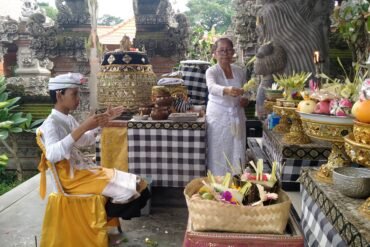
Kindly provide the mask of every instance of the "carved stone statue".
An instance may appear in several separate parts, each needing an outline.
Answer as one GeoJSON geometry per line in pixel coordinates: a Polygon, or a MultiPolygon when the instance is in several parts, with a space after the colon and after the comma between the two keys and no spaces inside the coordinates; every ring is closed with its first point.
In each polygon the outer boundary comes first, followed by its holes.
{"type": "Polygon", "coordinates": [[[25,19],[29,18],[32,14],[37,13],[42,13],[42,11],[38,4],[36,0],[22,0],[23,2],[23,4],[21,12],[22,16],[26,18],[25,19]]]}
{"type": "Polygon", "coordinates": [[[302,0],[298,1],[292,0],[261,0],[262,6],[257,15],[257,30],[259,33],[259,43],[262,44],[266,42],[271,41],[278,46],[282,47],[287,55],[287,62],[283,73],[292,75],[293,71],[298,72],[302,71],[315,72],[313,57],[314,51],[319,51],[323,58],[327,57],[328,52],[327,39],[323,30],[329,28],[328,23],[324,22],[325,16],[329,11],[329,5],[323,10],[318,10],[314,7],[319,4],[321,7],[323,2],[327,2],[330,0],[302,0]]]}
{"type": "Polygon", "coordinates": [[[69,25],[84,24],[89,25],[90,23],[90,15],[88,12],[88,5],[87,0],[56,0],[55,3],[58,10],[58,15],[57,20],[59,24],[64,25],[69,25]]]}
{"type": "Polygon", "coordinates": [[[120,50],[123,51],[130,51],[130,49],[132,46],[132,44],[129,37],[130,36],[124,35],[120,42],[120,50]]]}
{"type": "Polygon", "coordinates": [[[327,31],[329,27],[329,14],[332,10],[331,0],[260,0],[261,7],[257,14],[257,21],[256,29],[259,37],[258,41],[261,46],[258,50],[254,67],[256,75],[263,75],[262,81],[258,89],[256,105],[258,117],[264,118],[263,106],[264,100],[264,87],[270,87],[273,81],[272,74],[285,74],[290,75],[294,72],[299,72],[303,71],[315,73],[315,67],[313,59],[313,55],[315,51],[319,51],[322,58],[328,58],[328,42],[327,31]]]}

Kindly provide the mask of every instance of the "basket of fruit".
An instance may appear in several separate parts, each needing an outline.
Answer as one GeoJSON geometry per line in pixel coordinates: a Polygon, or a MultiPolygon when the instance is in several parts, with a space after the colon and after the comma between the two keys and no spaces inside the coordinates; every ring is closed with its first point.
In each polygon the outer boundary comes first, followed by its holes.
{"type": "Polygon", "coordinates": [[[263,173],[261,168],[262,160],[260,160],[257,166],[256,173],[243,172],[240,176],[233,176],[229,173],[222,177],[215,177],[209,171],[207,177],[194,179],[185,187],[184,193],[186,200],[193,229],[196,231],[218,231],[248,233],[256,233],[283,234],[288,221],[291,202],[287,194],[282,190],[278,188],[275,175],[263,173]]]}

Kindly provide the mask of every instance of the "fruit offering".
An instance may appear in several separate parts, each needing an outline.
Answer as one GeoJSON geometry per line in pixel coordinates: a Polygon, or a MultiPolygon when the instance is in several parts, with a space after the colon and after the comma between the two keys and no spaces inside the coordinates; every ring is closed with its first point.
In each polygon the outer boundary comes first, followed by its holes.
{"type": "Polygon", "coordinates": [[[275,185],[277,180],[275,174],[277,165],[275,161],[273,167],[271,174],[263,173],[263,160],[259,160],[255,166],[253,162],[249,163],[255,169],[255,173],[253,173],[246,171],[239,175],[232,176],[231,173],[227,173],[222,177],[215,177],[209,170],[207,174],[208,181],[201,181],[204,185],[199,189],[198,193],[194,194],[192,198],[200,198],[206,200],[213,200],[225,203],[239,205],[262,206],[265,201],[274,200],[278,199],[278,195],[272,191],[277,188],[275,185]]]}

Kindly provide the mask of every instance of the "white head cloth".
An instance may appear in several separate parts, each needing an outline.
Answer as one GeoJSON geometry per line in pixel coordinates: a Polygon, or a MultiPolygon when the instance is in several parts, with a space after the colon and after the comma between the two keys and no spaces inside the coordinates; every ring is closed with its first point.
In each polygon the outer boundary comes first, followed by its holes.
{"type": "Polygon", "coordinates": [[[53,78],[50,78],[48,86],[49,90],[56,90],[70,88],[75,88],[79,87],[85,83],[87,82],[87,78],[82,75],[83,74],[77,73],[68,73],[66,74],[62,74],[57,76],[53,78]]]}
{"type": "Polygon", "coordinates": [[[184,84],[184,80],[180,78],[176,78],[172,77],[173,78],[163,78],[159,79],[159,82],[158,80],[157,85],[163,85],[161,86],[170,85],[182,85],[184,84]]]}

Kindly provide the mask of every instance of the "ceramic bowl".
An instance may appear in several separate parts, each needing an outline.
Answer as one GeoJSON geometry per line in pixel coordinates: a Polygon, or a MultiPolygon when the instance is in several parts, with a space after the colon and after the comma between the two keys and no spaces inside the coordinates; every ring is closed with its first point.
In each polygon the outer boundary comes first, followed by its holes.
{"type": "Polygon", "coordinates": [[[316,122],[326,124],[337,124],[352,125],[354,120],[352,117],[345,116],[341,117],[342,116],[326,115],[321,114],[309,113],[300,112],[296,111],[300,114],[301,118],[301,119],[316,122]]]}
{"type": "Polygon", "coordinates": [[[366,198],[370,196],[370,169],[366,168],[346,167],[333,168],[333,181],[334,187],[342,193],[342,194],[352,198],[366,198]]]}
{"type": "Polygon", "coordinates": [[[147,115],[135,115],[134,114],[133,119],[137,121],[148,120],[149,116],[147,115]]]}
{"type": "Polygon", "coordinates": [[[354,121],[353,133],[355,138],[356,142],[363,144],[370,145],[370,124],[354,121]]]}

